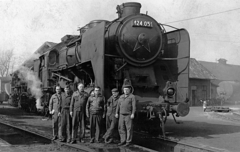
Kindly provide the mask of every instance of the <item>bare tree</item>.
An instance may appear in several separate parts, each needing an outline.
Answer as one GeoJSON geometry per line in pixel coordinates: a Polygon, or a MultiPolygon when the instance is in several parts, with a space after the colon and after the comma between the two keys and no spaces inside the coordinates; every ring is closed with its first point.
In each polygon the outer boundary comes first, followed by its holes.
{"type": "Polygon", "coordinates": [[[1,52],[0,59],[0,75],[1,77],[8,76],[10,71],[9,70],[14,67],[15,62],[13,59],[14,52],[13,54],[13,49],[9,49],[9,50],[0,51],[1,52]]]}

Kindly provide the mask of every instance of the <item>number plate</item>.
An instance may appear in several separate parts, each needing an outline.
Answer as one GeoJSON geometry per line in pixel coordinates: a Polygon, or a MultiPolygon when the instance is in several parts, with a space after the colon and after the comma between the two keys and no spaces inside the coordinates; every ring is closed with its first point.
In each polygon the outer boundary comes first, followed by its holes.
{"type": "Polygon", "coordinates": [[[133,27],[148,27],[152,28],[153,27],[153,23],[150,21],[145,21],[137,20],[133,20],[133,27]]]}

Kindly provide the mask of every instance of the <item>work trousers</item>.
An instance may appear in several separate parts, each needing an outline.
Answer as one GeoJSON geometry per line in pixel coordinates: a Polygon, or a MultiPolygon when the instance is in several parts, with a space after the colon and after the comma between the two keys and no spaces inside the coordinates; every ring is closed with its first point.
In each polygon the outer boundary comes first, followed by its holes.
{"type": "Polygon", "coordinates": [[[124,115],[120,114],[119,123],[119,133],[121,141],[121,142],[125,142],[129,143],[132,142],[133,126],[132,119],[129,117],[132,115],[128,114],[130,115],[124,115]]]}
{"type": "Polygon", "coordinates": [[[69,142],[71,138],[71,125],[72,127],[71,123],[71,119],[70,112],[69,108],[67,109],[63,109],[61,113],[61,128],[62,138],[64,141],[67,137],[67,139],[69,142]]]}
{"type": "Polygon", "coordinates": [[[102,118],[102,114],[90,114],[90,138],[93,139],[94,139],[94,136],[96,141],[99,141],[100,137],[100,126],[102,118]]]}
{"type": "Polygon", "coordinates": [[[72,122],[73,127],[72,132],[72,141],[75,141],[76,139],[76,138],[78,131],[79,126],[80,128],[79,139],[80,141],[83,137],[84,139],[85,133],[85,118],[84,111],[77,111],[73,113],[73,124],[72,122]]]}
{"type": "Polygon", "coordinates": [[[108,116],[106,116],[106,130],[107,130],[104,136],[105,139],[109,137],[111,137],[112,139],[113,135],[113,134],[118,122],[118,120],[114,115],[113,113],[112,115],[108,116]]]}
{"type": "Polygon", "coordinates": [[[58,137],[59,139],[62,135],[61,134],[61,117],[57,115],[59,114],[56,112],[52,115],[52,125],[53,133],[53,137],[58,137]]]}

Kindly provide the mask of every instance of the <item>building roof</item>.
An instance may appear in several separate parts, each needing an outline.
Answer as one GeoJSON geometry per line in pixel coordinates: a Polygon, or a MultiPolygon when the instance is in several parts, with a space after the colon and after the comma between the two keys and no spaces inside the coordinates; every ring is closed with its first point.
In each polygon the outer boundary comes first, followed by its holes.
{"type": "Polygon", "coordinates": [[[216,75],[214,75],[207,69],[195,59],[194,58],[190,58],[190,65],[189,74],[189,78],[200,79],[218,79],[214,76],[216,75]]]}
{"type": "Polygon", "coordinates": [[[218,80],[231,81],[240,81],[240,66],[238,65],[227,64],[226,62],[222,62],[221,63],[222,59],[218,62],[220,63],[215,62],[199,61],[200,63],[210,71],[216,76],[218,80]]]}

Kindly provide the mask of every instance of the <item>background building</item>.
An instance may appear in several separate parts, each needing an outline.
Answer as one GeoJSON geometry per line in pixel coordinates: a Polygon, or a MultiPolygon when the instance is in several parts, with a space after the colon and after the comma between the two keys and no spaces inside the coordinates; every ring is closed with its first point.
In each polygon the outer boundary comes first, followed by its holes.
{"type": "Polygon", "coordinates": [[[217,79],[213,74],[195,59],[193,58],[190,59],[189,78],[189,89],[191,106],[198,106],[203,104],[199,101],[217,97],[216,96],[216,92],[210,90],[216,90],[217,85],[211,83],[211,80],[213,80],[217,79]]]}
{"type": "Polygon", "coordinates": [[[213,62],[199,61],[204,67],[210,71],[211,71],[212,74],[218,78],[215,80],[211,80],[212,83],[218,86],[216,90],[217,93],[219,97],[224,98],[225,102],[225,103],[232,104],[239,103],[240,99],[240,66],[238,65],[227,64],[227,60],[222,58],[221,58],[217,61],[219,62],[213,62]]]}

